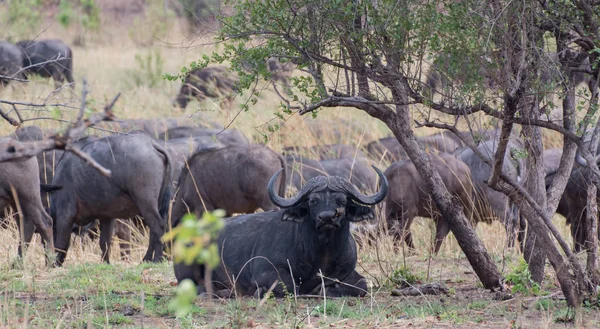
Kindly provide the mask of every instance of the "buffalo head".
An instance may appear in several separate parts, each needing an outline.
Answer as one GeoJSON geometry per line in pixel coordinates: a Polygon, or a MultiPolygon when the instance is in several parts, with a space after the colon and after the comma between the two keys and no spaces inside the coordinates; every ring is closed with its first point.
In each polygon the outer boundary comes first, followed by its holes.
{"type": "Polygon", "coordinates": [[[286,220],[299,222],[312,221],[318,230],[334,230],[342,227],[344,219],[354,222],[374,218],[373,209],[367,206],[378,204],[386,197],[388,190],[388,183],[386,178],[380,170],[373,166],[381,180],[381,188],[377,193],[371,196],[367,196],[360,193],[357,188],[344,178],[336,176],[321,176],[310,179],[301,189],[296,196],[288,199],[278,196],[274,188],[275,183],[281,171],[276,172],[269,182],[268,189],[269,197],[273,204],[285,210],[282,220],[286,220]]]}

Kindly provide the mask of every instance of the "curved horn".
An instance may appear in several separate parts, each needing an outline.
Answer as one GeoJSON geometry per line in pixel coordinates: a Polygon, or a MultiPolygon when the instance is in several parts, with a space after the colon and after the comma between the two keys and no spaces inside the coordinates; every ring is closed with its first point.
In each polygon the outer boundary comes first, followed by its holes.
{"type": "Polygon", "coordinates": [[[360,203],[366,205],[374,205],[384,200],[388,192],[389,187],[387,179],[383,173],[376,167],[372,164],[372,168],[376,171],[378,175],[380,180],[381,186],[379,190],[376,194],[369,196],[364,195],[357,190],[353,185],[349,185],[352,187],[348,192],[353,195],[351,196],[355,199],[360,203]]]}
{"type": "Polygon", "coordinates": [[[273,204],[281,208],[288,208],[297,205],[301,201],[302,197],[313,190],[314,188],[313,184],[308,183],[303,186],[296,196],[288,199],[278,195],[274,188],[275,182],[283,170],[283,167],[273,175],[269,181],[268,186],[268,194],[270,199],[273,204]]]}

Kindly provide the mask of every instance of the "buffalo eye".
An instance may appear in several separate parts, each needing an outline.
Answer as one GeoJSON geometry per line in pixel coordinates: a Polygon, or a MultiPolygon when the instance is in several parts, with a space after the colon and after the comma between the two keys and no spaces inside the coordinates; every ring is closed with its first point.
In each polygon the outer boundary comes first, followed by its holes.
{"type": "Polygon", "coordinates": [[[318,204],[318,200],[316,199],[310,199],[309,201],[309,205],[312,206],[316,206],[318,204]]]}

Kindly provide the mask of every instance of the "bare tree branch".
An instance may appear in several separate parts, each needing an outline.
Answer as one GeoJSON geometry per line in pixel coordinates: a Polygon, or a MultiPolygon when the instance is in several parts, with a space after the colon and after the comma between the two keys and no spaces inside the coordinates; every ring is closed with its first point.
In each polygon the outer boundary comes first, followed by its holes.
{"type": "Polygon", "coordinates": [[[103,111],[92,115],[87,119],[84,118],[85,111],[87,103],[87,84],[85,79],[83,83],[82,100],[77,119],[63,134],[57,134],[40,141],[22,142],[12,139],[0,145],[0,162],[15,160],[35,156],[42,152],[56,149],[60,149],[71,152],[82,159],[88,164],[99,171],[103,176],[110,176],[110,171],[103,167],[73,144],[76,140],[82,136],[86,129],[93,126],[102,121],[111,121],[115,118],[112,109],[120,96],[120,93],[106,106],[103,111]]]}

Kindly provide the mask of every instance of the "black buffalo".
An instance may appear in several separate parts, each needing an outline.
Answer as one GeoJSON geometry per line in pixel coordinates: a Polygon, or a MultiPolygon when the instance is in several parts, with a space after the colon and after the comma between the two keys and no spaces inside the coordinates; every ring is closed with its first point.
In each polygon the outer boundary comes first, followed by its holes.
{"type": "MultiPolygon", "coordinates": [[[[184,109],[192,99],[196,99],[201,102],[209,98],[219,99],[221,108],[227,109],[231,107],[239,81],[239,77],[237,73],[222,65],[214,65],[199,69],[194,69],[188,73],[180,90],[172,106],[177,106],[184,109]]],[[[270,78],[272,82],[283,85],[284,91],[288,91],[290,87],[289,80],[294,66],[290,63],[281,64],[276,58],[270,58],[265,62],[267,70],[270,72],[270,78]]]]}
{"type": "MultiPolygon", "coordinates": [[[[179,189],[173,205],[172,216],[175,226],[180,218],[187,212],[200,214],[206,210],[223,209],[230,215],[237,213],[250,213],[260,208],[266,211],[276,209],[275,205],[270,200],[266,189],[269,178],[280,169],[285,168],[285,161],[281,155],[262,145],[247,145],[205,150],[194,155],[189,161],[189,168],[185,167],[180,177],[178,185],[179,189]]],[[[285,176],[279,184],[279,190],[282,195],[285,191],[285,176]]]]}
{"type": "Polygon", "coordinates": [[[22,70],[23,66],[23,55],[20,49],[16,46],[10,43],[4,41],[0,41],[0,87],[2,87],[9,83],[13,79],[25,79],[25,76],[22,70]]]}
{"type": "Polygon", "coordinates": [[[27,40],[17,42],[17,46],[23,51],[23,66],[27,75],[32,74],[36,74],[48,78],[53,78],[55,84],[55,88],[59,88],[65,80],[72,86],[74,82],[73,75],[73,54],[71,48],[60,40],[52,39],[54,40],[41,40],[37,41],[27,40]]]}
{"type": "Polygon", "coordinates": [[[317,176],[306,183],[295,197],[288,199],[278,196],[274,186],[281,170],[271,177],[268,186],[268,193],[272,202],[282,210],[239,216],[230,219],[217,240],[222,264],[212,273],[212,282],[205,282],[203,265],[175,264],[175,272],[178,282],[189,278],[199,285],[211,284],[218,290],[231,290],[238,295],[262,295],[272,287],[275,296],[282,297],[287,293],[298,294],[317,294],[324,282],[327,296],[349,295],[354,296],[365,296],[367,287],[364,278],[355,271],[357,260],[356,244],[350,232],[350,223],[372,218],[374,214],[371,206],[384,200],[388,189],[387,181],[381,171],[375,168],[381,180],[381,189],[372,196],[363,195],[346,178],[317,176]]]}
{"type": "Polygon", "coordinates": [[[73,224],[84,226],[96,219],[100,219],[100,244],[104,261],[109,262],[110,245],[115,218],[130,218],[136,215],[142,215],[145,224],[150,228],[150,240],[147,252],[144,257],[145,261],[160,261],[163,253],[163,245],[160,239],[166,228],[166,219],[171,195],[172,173],[171,161],[166,150],[146,134],[132,134],[128,135],[116,135],[79,141],[75,145],[103,166],[113,173],[107,178],[72,153],[67,153],[58,165],[53,183],[65,187],[61,190],[51,195],[51,215],[54,221],[55,245],[57,249],[57,266],[62,264],[68,251],[73,224]]]}

